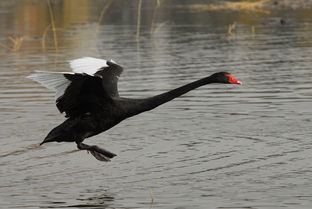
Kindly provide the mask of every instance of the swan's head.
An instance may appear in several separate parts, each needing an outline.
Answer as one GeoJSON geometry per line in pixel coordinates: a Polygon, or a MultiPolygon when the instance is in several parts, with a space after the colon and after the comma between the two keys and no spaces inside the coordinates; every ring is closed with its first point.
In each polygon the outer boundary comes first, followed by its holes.
{"type": "Polygon", "coordinates": [[[219,83],[232,84],[236,84],[240,85],[244,84],[240,81],[239,81],[233,77],[230,73],[224,72],[220,72],[216,73],[211,76],[215,82],[219,83]]]}

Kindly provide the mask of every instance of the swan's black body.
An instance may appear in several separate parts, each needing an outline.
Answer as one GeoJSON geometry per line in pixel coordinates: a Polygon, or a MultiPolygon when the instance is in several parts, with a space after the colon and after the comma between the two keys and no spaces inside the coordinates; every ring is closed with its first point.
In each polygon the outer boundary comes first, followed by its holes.
{"type": "Polygon", "coordinates": [[[116,125],[125,119],[141,113],[155,108],[198,87],[212,83],[224,83],[241,84],[228,73],[224,72],[216,73],[210,76],[188,84],[165,93],[144,99],[131,99],[119,97],[117,86],[118,78],[122,71],[122,68],[116,64],[111,62],[107,62],[109,67],[101,69],[93,76],[83,74],[63,75],[72,82],[66,89],[64,95],[57,99],[57,107],[61,112],[65,112],[68,119],[61,124],[50,131],[50,132],[41,144],[54,141],[59,142],[76,142],[79,149],[89,150],[98,160],[107,161],[116,155],[96,146],[91,146],[81,143],[87,138],[96,135],[109,129],[116,125]]]}

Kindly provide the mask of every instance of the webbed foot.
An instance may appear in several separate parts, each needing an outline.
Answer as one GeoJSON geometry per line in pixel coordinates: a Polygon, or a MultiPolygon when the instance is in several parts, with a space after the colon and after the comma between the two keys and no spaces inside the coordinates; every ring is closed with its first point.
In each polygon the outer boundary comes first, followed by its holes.
{"type": "Polygon", "coordinates": [[[90,146],[90,145],[85,144],[81,142],[76,142],[77,144],[77,148],[81,150],[86,150],[90,152],[97,160],[102,161],[111,161],[109,160],[117,155],[106,150],[95,145],[90,146]]]}

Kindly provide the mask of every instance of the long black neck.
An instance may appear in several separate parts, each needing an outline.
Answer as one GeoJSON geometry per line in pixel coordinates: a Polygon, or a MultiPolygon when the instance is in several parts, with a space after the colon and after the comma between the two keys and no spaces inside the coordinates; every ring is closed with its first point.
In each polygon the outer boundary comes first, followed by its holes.
{"type": "Polygon", "coordinates": [[[212,77],[207,77],[190,83],[180,87],[164,93],[148,98],[144,99],[133,100],[133,101],[132,105],[129,105],[129,116],[132,116],[140,113],[143,112],[151,110],[178,97],[184,94],[201,86],[212,83],[216,83],[215,82],[212,77]]]}

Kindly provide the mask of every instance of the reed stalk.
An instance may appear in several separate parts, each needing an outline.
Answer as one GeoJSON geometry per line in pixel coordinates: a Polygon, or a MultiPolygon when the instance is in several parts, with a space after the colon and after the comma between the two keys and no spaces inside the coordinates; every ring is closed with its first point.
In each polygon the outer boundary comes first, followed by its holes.
{"type": "Polygon", "coordinates": [[[56,31],[55,22],[52,8],[50,0],[47,0],[48,8],[50,16],[51,25],[53,33],[54,45],[55,49],[58,50],[58,41],[56,31]]]}
{"type": "Polygon", "coordinates": [[[151,25],[150,35],[153,35],[154,29],[154,24],[157,14],[158,8],[159,8],[161,3],[160,0],[157,0],[157,3],[155,8],[153,14],[151,25]]]}
{"type": "Polygon", "coordinates": [[[252,27],[251,25],[251,32],[253,36],[255,35],[256,31],[254,24],[252,27]]]}
{"type": "Polygon", "coordinates": [[[99,32],[100,23],[102,22],[103,18],[106,13],[108,9],[111,5],[113,1],[114,0],[108,0],[106,4],[104,6],[102,10],[98,19],[98,24],[96,29],[95,36],[97,36],[99,32]]]}
{"type": "Polygon", "coordinates": [[[51,26],[51,24],[49,24],[45,29],[43,33],[41,43],[43,53],[44,52],[46,51],[46,37],[49,30],[51,26]]]}
{"type": "Polygon", "coordinates": [[[137,42],[140,38],[140,34],[141,20],[141,14],[142,0],[139,0],[138,5],[137,17],[137,21],[136,36],[136,37],[137,42]]]}
{"type": "Polygon", "coordinates": [[[152,189],[149,189],[150,196],[151,200],[151,204],[155,203],[154,202],[154,195],[152,189]]]}

